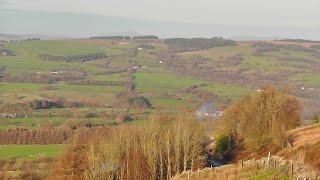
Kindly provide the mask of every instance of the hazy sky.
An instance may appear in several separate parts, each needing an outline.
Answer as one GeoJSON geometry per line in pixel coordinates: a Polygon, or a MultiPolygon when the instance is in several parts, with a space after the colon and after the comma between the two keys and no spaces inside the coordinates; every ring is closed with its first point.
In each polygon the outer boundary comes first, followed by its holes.
{"type": "Polygon", "coordinates": [[[182,22],[186,22],[210,24],[244,25],[259,26],[292,26],[297,27],[320,28],[320,0],[0,0],[0,8],[9,9],[13,9],[51,11],[76,12],[85,13],[100,14],[110,16],[131,17],[129,18],[182,22]]]}

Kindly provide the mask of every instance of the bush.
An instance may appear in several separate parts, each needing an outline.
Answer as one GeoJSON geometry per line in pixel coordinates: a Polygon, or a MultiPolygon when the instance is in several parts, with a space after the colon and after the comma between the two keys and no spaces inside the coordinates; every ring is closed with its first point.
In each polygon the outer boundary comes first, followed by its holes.
{"type": "Polygon", "coordinates": [[[265,87],[263,91],[255,95],[247,97],[241,101],[225,110],[225,111],[219,121],[218,130],[219,133],[234,137],[238,139],[243,139],[245,146],[249,149],[254,150],[258,150],[271,143],[276,144],[279,148],[284,146],[287,140],[285,132],[290,129],[292,129],[300,125],[301,123],[300,113],[302,108],[299,102],[296,98],[279,91],[274,87],[265,87]]]}
{"type": "Polygon", "coordinates": [[[224,154],[226,151],[230,150],[231,146],[231,137],[226,135],[220,135],[216,138],[216,142],[215,153],[218,155],[224,154]]]}
{"type": "Polygon", "coordinates": [[[142,96],[138,96],[136,97],[131,97],[127,99],[129,100],[127,100],[130,106],[134,107],[145,108],[151,108],[152,106],[152,105],[148,99],[142,96]]]}
{"type": "Polygon", "coordinates": [[[318,124],[320,120],[317,114],[314,114],[314,115],[312,119],[312,124],[318,124]]]}

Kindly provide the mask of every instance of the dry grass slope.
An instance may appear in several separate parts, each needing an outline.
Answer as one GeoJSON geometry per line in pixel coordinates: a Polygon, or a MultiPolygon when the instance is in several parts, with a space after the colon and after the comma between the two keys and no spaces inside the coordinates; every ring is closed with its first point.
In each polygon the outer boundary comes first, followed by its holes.
{"type": "Polygon", "coordinates": [[[258,160],[254,159],[242,162],[227,165],[215,168],[206,168],[201,170],[195,171],[186,171],[172,178],[172,180],[211,180],[220,179],[231,180],[254,179],[293,179],[314,178],[315,174],[305,174],[304,164],[285,160],[278,156],[271,156],[268,161],[268,157],[265,157],[258,160]]]}
{"type": "Polygon", "coordinates": [[[291,130],[287,132],[287,136],[289,137],[291,141],[290,143],[292,144],[293,148],[298,148],[307,144],[312,145],[317,143],[320,142],[320,124],[316,125],[313,125],[295,129],[291,130]]]}

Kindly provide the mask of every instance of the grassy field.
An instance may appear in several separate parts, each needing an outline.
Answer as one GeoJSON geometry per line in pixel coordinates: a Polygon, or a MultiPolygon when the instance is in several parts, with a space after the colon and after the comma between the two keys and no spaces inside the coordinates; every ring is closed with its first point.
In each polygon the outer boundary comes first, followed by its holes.
{"type": "Polygon", "coordinates": [[[200,80],[195,78],[184,76],[174,74],[154,73],[147,73],[139,72],[134,74],[137,91],[143,93],[163,93],[170,92],[194,85],[199,85],[204,82],[200,80]]]}
{"type": "MultiPolygon", "coordinates": [[[[83,80],[92,80],[102,82],[126,82],[130,81],[131,72],[109,74],[105,73],[116,70],[130,69],[134,66],[138,67],[137,71],[133,73],[135,90],[133,94],[146,97],[151,102],[153,109],[148,109],[146,115],[162,112],[175,112],[181,109],[195,110],[206,99],[201,95],[210,92],[222,97],[226,97],[234,101],[238,100],[242,97],[255,91],[252,87],[258,87],[266,83],[278,83],[277,75],[282,73],[281,82],[286,81],[293,84],[297,83],[312,87],[320,87],[320,74],[313,69],[316,57],[310,53],[290,50],[270,51],[260,54],[256,53],[255,42],[237,42],[237,46],[211,48],[207,50],[169,54],[168,46],[160,40],[150,42],[128,41],[114,41],[91,39],[82,40],[61,40],[27,41],[5,43],[5,47],[13,51],[16,56],[0,56],[0,66],[6,66],[6,71],[13,79],[23,75],[28,72],[41,72],[46,73],[60,69],[72,72],[76,71],[84,73],[83,80]],[[80,63],[72,63],[52,61],[42,61],[38,55],[47,54],[59,56],[81,55],[90,53],[104,53],[109,57],[80,63]],[[236,74],[230,77],[222,77],[214,78],[216,72],[226,73],[230,72],[236,74]],[[135,51],[140,44],[148,44],[156,48],[135,51]],[[184,91],[189,87],[199,85],[204,83],[209,85],[197,88],[190,92],[184,91]],[[241,78],[253,80],[247,84],[237,85],[238,81],[244,82],[241,78]],[[258,82],[260,76],[272,77],[274,79],[258,82]],[[173,66],[166,61],[171,57],[172,62],[176,60],[179,66],[173,66]],[[158,59],[163,59],[163,63],[159,64],[158,59]],[[233,58],[233,56],[241,56],[241,58],[233,58]],[[285,60],[280,58],[290,58],[285,60]]],[[[117,95],[128,90],[123,86],[73,85],[61,81],[51,84],[12,82],[0,82],[0,103],[11,103],[30,102],[36,99],[44,99],[48,100],[62,98],[69,102],[78,102],[85,105],[76,109],[80,111],[84,108],[110,107],[121,110],[124,106],[117,95]]],[[[45,118],[49,111],[56,112],[56,108],[40,112],[39,117],[34,117],[3,120],[0,124],[2,129],[18,127],[37,128],[42,122],[51,122],[54,126],[59,125],[68,120],[66,113],[60,113],[66,117],[45,118]],[[47,113],[43,117],[41,113],[47,113]]],[[[100,124],[102,117],[88,118],[95,124],[100,124]]],[[[129,113],[135,114],[140,109],[132,108],[129,113]]],[[[82,117],[78,121],[84,121],[89,120],[82,117]]],[[[60,111],[70,111],[66,107],[60,111]]]]}
{"type": "Polygon", "coordinates": [[[33,160],[38,158],[39,157],[48,157],[53,158],[58,156],[62,151],[65,146],[66,145],[62,145],[56,144],[54,145],[0,145],[0,159],[3,160],[18,159],[33,160]]]}
{"type": "Polygon", "coordinates": [[[63,68],[67,68],[77,70],[89,71],[96,72],[101,72],[102,68],[98,66],[87,63],[68,63],[64,62],[42,61],[39,57],[39,55],[44,54],[49,54],[51,55],[62,56],[79,55],[84,54],[106,52],[106,48],[101,45],[93,45],[85,41],[77,40],[59,40],[55,41],[28,41],[9,43],[4,46],[14,52],[16,56],[0,57],[2,64],[0,65],[6,66],[10,71],[15,72],[23,72],[46,71],[55,70],[63,68]]]}
{"type": "Polygon", "coordinates": [[[218,47],[207,50],[200,51],[188,52],[179,53],[179,55],[186,56],[200,56],[206,58],[212,59],[213,60],[217,60],[221,58],[234,56],[239,54],[243,55],[247,55],[252,53],[254,52],[254,48],[249,45],[239,45],[241,46],[222,47],[218,47]]]}
{"type": "Polygon", "coordinates": [[[201,88],[204,89],[205,89],[219,96],[222,96],[227,97],[233,100],[237,100],[242,97],[251,93],[253,93],[253,90],[250,89],[243,86],[238,85],[226,84],[214,83],[210,83],[212,84],[207,84],[209,85],[201,88]]]}
{"type": "Polygon", "coordinates": [[[66,56],[84,54],[94,53],[101,52],[105,52],[105,48],[102,46],[85,43],[85,41],[77,40],[58,40],[54,41],[50,40],[51,41],[27,41],[15,43],[10,43],[6,44],[6,47],[12,50],[18,54],[19,55],[28,55],[49,54],[59,56],[66,56]]]}
{"type": "Polygon", "coordinates": [[[239,69],[258,70],[266,72],[269,71],[280,71],[281,69],[281,67],[278,61],[271,57],[261,56],[256,56],[250,55],[244,57],[244,61],[238,66],[239,69]]]}
{"type": "Polygon", "coordinates": [[[0,92],[26,92],[35,91],[43,89],[46,85],[45,84],[35,83],[14,83],[0,82],[0,92]]]}
{"type": "Polygon", "coordinates": [[[72,70],[78,70],[92,72],[102,72],[104,68],[88,63],[71,63],[59,62],[47,61],[39,60],[41,59],[37,56],[12,56],[10,57],[0,57],[1,62],[1,66],[4,66],[9,70],[14,73],[29,72],[45,72],[54,71],[58,69],[64,68],[72,70]]]}
{"type": "Polygon", "coordinates": [[[289,80],[296,82],[302,83],[307,86],[314,87],[320,87],[320,73],[304,73],[300,74],[297,74],[290,77],[289,80]]]}
{"type": "Polygon", "coordinates": [[[127,77],[128,79],[128,73],[117,73],[115,74],[111,74],[101,75],[93,76],[92,80],[93,79],[99,81],[105,81],[112,82],[121,81],[125,81],[126,79],[127,77]]]}
{"type": "Polygon", "coordinates": [[[152,106],[156,108],[157,109],[173,109],[186,108],[191,105],[187,102],[181,99],[163,98],[149,98],[150,103],[151,101],[152,106]]]}
{"type": "Polygon", "coordinates": [[[33,117],[31,118],[21,118],[5,119],[1,120],[0,125],[0,129],[7,129],[22,128],[26,128],[33,129],[37,128],[42,124],[49,123],[53,125],[51,126],[56,126],[61,124],[67,120],[65,118],[51,117],[33,117]]]}
{"type": "Polygon", "coordinates": [[[105,86],[83,85],[71,85],[63,83],[53,84],[49,85],[45,84],[27,83],[0,83],[0,99],[4,102],[12,104],[22,102],[28,102],[32,101],[36,99],[40,100],[43,99],[48,99],[60,97],[68,101],[76,101],[80,102],[89,103],[93,101],[98,104],[103,105],[112,104],[116,99],[115,94],[122,91],[123,87],[119,86],[105,86]]]}

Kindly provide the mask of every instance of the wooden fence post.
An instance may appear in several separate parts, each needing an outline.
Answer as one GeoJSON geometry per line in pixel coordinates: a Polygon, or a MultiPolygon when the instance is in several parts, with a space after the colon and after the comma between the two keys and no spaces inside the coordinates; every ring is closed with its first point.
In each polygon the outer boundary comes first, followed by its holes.
{"type": "Polygon", "coordinates": [[[291,177],[293,177],[294,166],[292,161],[291,160],[291,165],[290,169],[291,173],[291,177]]]}
{"type": "Polygon", "coordinates": [[[269,168],[269,164],[270,158],[271,153],[269,151],[268,155],[267,164],[267,168],[269,168]]]}

